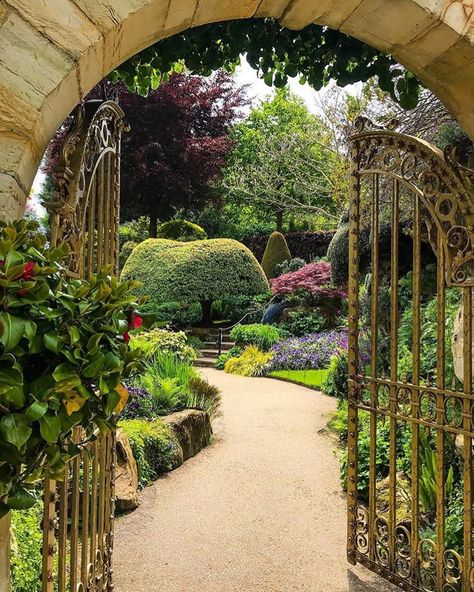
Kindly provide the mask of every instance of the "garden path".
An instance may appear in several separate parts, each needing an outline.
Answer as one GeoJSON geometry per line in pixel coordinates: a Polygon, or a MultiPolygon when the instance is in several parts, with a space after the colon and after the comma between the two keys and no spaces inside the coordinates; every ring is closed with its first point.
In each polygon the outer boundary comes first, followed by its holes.
{"type": "Polygon", "coordinates": [[[202,372],[223,391],[223,416],[215,422],[215,440],[212,445],[177,470],[165,476],[143,492],[141,506],[133,513],[119,519],[116,524],[114,568],[116,592],[386,592],[395,589],[362,569],[349,566],[345,558],[345,501],[340,488],[338,463],[331,438],[322,432],[327,420],[327,414],[335,409],[335,400],[302,387],[270,379],[244,378],[209,369],[202,372]]]}

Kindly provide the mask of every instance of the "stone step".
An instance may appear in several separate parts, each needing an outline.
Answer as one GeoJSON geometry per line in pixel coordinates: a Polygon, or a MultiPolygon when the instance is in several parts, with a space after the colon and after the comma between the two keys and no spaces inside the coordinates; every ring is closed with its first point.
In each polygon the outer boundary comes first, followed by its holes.
{"type": "MultiPolygon", "coordinates": [[[[208,341],[203,344],[204,349],[217,349],[217,341],[208,341]]],[[[222,348],[223,350],[227,349],[227,350],[232,348],[235,344],[235,342],[231,341],[223,341],[222,344],[222,348]]]]}
{"type": "MultiPolygon", "coordinates": [[[[206,358],[217,358],[219,354],[217,347],[216,349],[201,349],[200,351],[201,357],[206,358]]],[[[224,353],[224,350],[221,351],[224,353]]]]}
{"type": "Polygon", "coordinates": [[[202,357],[204,358],[198,358],[194,360],[194,365],[198,367],[212,367],[212,369],[215,365],[215,358],[206,358],[202,357]]]}

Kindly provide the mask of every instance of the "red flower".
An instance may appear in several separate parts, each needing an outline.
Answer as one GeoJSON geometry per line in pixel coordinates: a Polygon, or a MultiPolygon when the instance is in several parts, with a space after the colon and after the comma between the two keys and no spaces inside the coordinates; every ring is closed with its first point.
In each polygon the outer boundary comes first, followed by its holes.
{"type": "Polygon", "coordinates": [[[33,275],[33,270],[35,266],[35,263],[30,261],[31,262],[27,262],[24,266],[23,272],[21,276],[22,279],[27,280],[31,279],[33,275]]]}
{"type": "Polygon", "coordinates": [[[123,338],[126,343],[128,343],[130,341],[130,337],[128,329],[123,335],[123,338]]]}
{"type": "Polygon", "coordinates": [[[143,323],[143,319],[139,316],[134,314],[132,314],[132,323],[133,329],[137,329],[141,327],[143,323]]]}

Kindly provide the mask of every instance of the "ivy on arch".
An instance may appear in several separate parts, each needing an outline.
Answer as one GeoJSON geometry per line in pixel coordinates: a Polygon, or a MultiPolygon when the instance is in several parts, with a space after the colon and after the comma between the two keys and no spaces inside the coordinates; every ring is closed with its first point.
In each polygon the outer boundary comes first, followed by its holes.
{"type": "Polygon", "coordinates": [[[302,83],[308,82],[317,91],[334,79],[339,86],[365,81],[376,76],[381,89],[387,92],[405,109],[414,108],[418,101],[421,84],[414,74],[399,66],[391,56],[339,31],[313,24],[301,30],[296,31],[285,28],[276,19],[245,19],[205,25],[187,30],[158,42],[134,56],[116,69],[111,76],[112,80],[123,79],[130,88],[144,95],[167,79],[171,72],[185,68],[193,74],[208,75],[221,67],[232,72],[239,63],[241,54],[245,54],[248,62],[269,86],[283,87],[290,77],[298,77],[302,83]]]}

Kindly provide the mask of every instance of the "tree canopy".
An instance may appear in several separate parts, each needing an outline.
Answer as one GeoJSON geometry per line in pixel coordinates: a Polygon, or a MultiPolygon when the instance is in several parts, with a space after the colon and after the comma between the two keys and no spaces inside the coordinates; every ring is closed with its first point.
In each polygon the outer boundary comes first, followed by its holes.
{"type": "Polygon", "coordinates": [[[301,82],[308,82],[316,91],[333,79],[341,86],[367,80],[376,76],[381,89],[388,92],[403,107],[409,109],[417,105],[420,83],[412,73],[399,66],[393,58],[354,38],[332,29],[314,24],[298,31],[289,30],[273,19],[246,19],[211,24],[193,28],[159,41],[131,58],[112,73],[112,80],[124,79],[128,87],[144,94],[155,88],[173,72],[184,67],[194,74],[208,75],[222,67],[232,72],[240,60],[240,55],[245,54],[248,62],[260,75],[269,86],[284,87],[290,77],[300,77],[301,82]]]}

